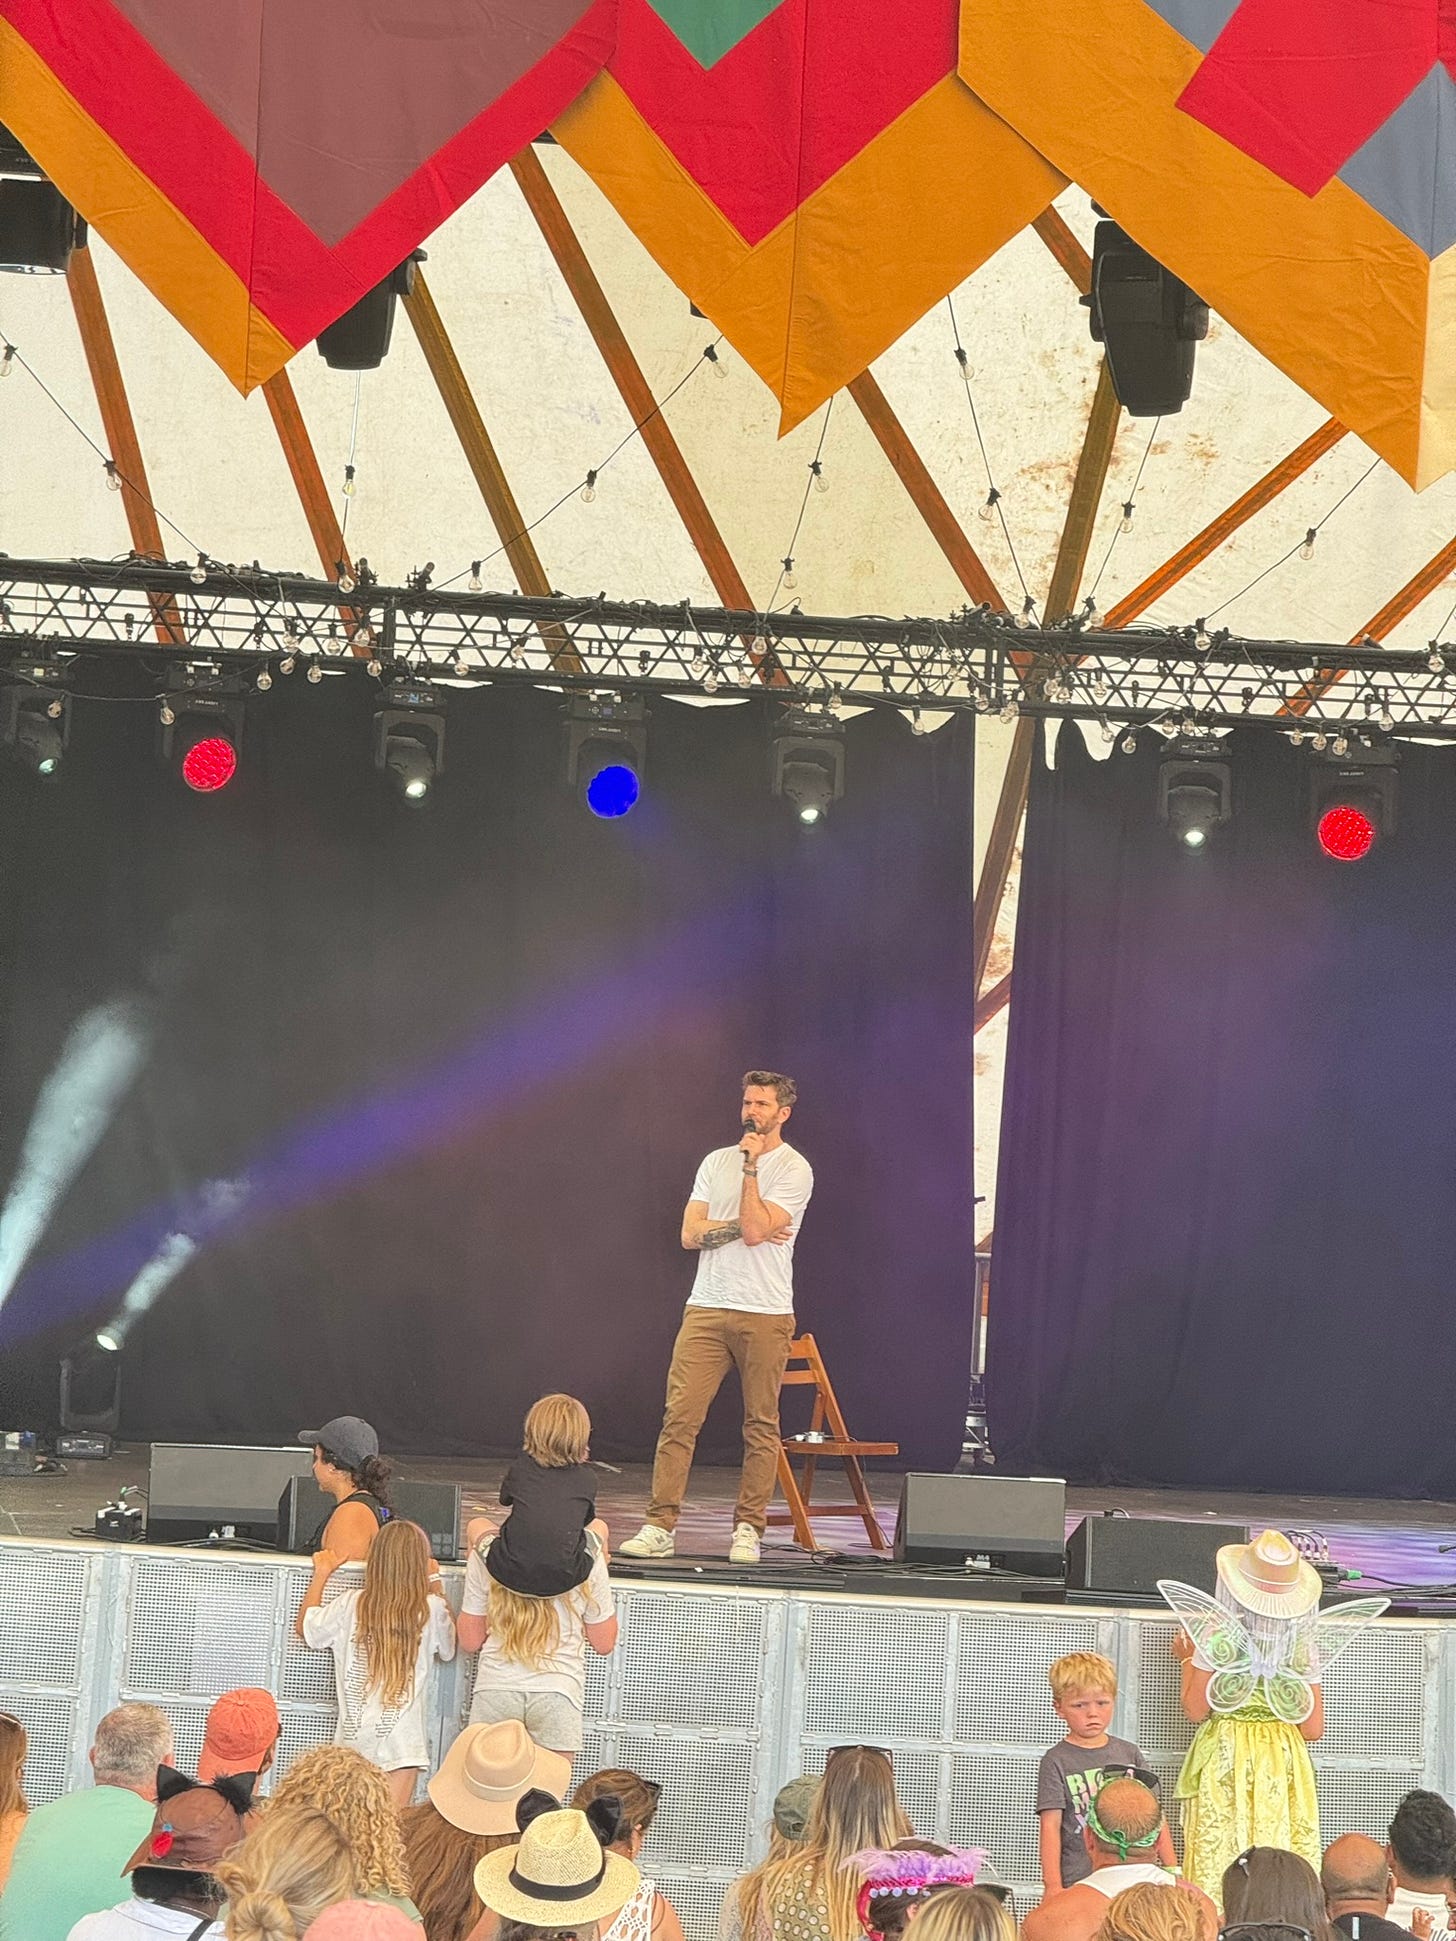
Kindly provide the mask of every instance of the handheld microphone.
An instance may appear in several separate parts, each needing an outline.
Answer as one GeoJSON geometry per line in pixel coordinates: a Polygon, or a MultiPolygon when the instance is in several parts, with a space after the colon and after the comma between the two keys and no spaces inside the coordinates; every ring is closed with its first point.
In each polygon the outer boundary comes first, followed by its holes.
{"type": "Polygon", "coordinates": [[[1438,1554],[1444,1554],[1456,1551],[1456,1541],[1445,1543],[1437,1546],[1437,1550],[1438,1554]]]}

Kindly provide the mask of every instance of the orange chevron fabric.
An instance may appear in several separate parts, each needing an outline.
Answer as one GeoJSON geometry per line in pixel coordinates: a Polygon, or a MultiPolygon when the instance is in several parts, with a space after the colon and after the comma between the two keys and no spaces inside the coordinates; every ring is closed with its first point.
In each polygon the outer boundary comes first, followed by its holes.
{"type": "Polygon", "coordinates": [[[782,432],[802,421],[1042,210],[1064,184],[1055,170],[953,74],[955,0],[903,0],[887,35],[882,8],[849,0],[832,16],[807,0],[785,0],[706,68],[666,48],[663,12],[640,0],[620,0],[618,50],[604,72],[552,127],[558,140],[594,179],[665,272],[719,328],[780,399],[782,432]],[[877,66],[872,46],[876,33],[895,49],[877,66]]]}

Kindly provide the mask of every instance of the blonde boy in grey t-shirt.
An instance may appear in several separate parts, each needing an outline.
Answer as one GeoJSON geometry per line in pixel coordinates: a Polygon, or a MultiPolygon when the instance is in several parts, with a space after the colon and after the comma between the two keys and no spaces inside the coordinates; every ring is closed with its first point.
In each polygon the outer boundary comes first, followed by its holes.
{"type": "MultiPolygon", "coordinates": [[[[1105,1769],[1147,1766],[1137,1745],[1108,1733],[1117,1694],[1117,1674],[1110,1660],[1098,1653],[1072,1653],[1052,1663],[1048,1673],[1055,1713],[1068,1727],[1064,1738],[1044,1754],[1039,1765],[1036,1804],[1040,1824],[1039,1845],[1044,1899],[1086,1878],[1093,1871],[1081,1836],[1087,1808],[1099,1789],[1105,1769]]],[[[1175,1871],[1179,1862],[1165,1824],[1153,1858],[1175,1871]]]]}

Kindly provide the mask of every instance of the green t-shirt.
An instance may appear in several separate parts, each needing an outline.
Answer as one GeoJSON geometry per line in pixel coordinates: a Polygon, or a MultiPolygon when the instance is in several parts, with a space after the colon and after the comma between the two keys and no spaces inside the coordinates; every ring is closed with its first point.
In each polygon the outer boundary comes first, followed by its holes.
{"type": "Polygon", "coordinates": [[[105,1785],[88,1788],[36,1808],[29,1814],[15,1851],[10,1877],[0,1898],[0,1941],[65,1941],[75,1923],[88,1914],[108,1909],[128,1897],[129,1883],[121,1871],[153,1825],[155,1807],[126,1788],[105,1785]]]}

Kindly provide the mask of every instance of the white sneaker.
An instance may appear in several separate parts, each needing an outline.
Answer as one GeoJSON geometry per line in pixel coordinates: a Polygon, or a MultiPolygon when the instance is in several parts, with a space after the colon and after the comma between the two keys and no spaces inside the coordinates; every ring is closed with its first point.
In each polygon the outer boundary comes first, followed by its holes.
{"type": "Polygon", "coordinates": [[[761,1542],[759,1534],[753,1527],[744,1522],[735,1526],[728,1556],[730,1562],[740,1564],[758,1563],[761,1556],[761,1542]]]}
{"type": "Polygon", "coordinates": [[[675,1541],[672,1532],[646,1522],[635,1536],[626,1540],[620,1545],[618,1554],[631,1557],[660,1559],[671,1558],[675,1551],[675,1541]]]}

